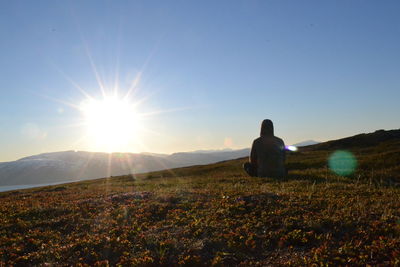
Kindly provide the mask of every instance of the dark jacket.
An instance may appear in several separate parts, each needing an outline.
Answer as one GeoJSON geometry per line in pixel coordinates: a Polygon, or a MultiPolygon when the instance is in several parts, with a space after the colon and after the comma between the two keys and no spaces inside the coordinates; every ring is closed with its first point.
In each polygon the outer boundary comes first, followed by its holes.
{"type": "Polygon", "coordinates": [[[285,162],[285,146],[283,140],[279,138],[274,136],[274,131],[272,121],[268,120],[264,120],[262,123],[260,137],[254,140],[253,143],[250,156],[250,162],[254,167],[257,171],[257,177],[282,177],[286,175],[285,162]]]}

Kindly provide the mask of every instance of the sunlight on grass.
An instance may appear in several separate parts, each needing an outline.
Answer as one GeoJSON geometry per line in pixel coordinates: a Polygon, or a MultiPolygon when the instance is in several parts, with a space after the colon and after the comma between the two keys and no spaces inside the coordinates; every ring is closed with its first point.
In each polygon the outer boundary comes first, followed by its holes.
{"type": "MultiPolygon", "coordinates": [[[[288,164],[292,170],[285,181],[268,178],[257,178],[247,177],[241,167],[246,158],[202,166],[198,166],[79,182],[68,184],[1,193],[0,220],[0,264],[21,265],[61,264],[72,265],[179,266],[240,265],[244,266],[287,265],[297,266],[318,265],[330,266],[349,265],[376,265],[382,262],[389,266],[396,266],[400,261],[400,189],[391,179],[398,179],[397,160],[400,154],[396,146],[392,146],[390,154],[373,174],[366,168],[355,170],[353,179],[337,175],[328,169],[326,159],[329,151],[302,151],[288,154],[288,164]]],[[[360,166],[370,166],[378,159],[382,149],[377,148],[365,157],[358,156],[360,166]]]]}

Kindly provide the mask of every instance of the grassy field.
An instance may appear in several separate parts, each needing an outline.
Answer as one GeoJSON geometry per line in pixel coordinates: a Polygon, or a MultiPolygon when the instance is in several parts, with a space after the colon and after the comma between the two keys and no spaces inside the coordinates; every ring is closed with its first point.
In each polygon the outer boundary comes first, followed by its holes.
{"type": "Polygon", "coordinates": [[[114,177],[55,186],[0,193],[0,265],[59,265],[98,266],[117,265],[130,266],[211,265],[274,266],[285,265],[302,266],[306,265],[327,266],[349,265],[400,266],[400,142],[391,140],[378,145],[351,149],[359,163],[355,173],[348,177],[337,176],[330,171],[326,163],[333,149],[306,150],[288,155],[289,176],[285,181],[247,177],[240,168],[245,159],[241,159],[203,166],[196,166],[133,176],[114,177]]]}

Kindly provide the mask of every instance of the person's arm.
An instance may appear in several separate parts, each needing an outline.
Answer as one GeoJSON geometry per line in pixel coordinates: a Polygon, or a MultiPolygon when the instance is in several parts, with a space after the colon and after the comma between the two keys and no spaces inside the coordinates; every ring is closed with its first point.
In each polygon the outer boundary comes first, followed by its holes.
{"type": "Polygon", "coordinates": [[[255,168],[253,169],[257,169],[257,155],[255,141],[253,141],[253,142],[250,155],[250,161],[251,165],[255,168]]]}
{"type": "Polygon", "coordinates": [[[281,140],[282,144],[282,146],[283,150],[282,148],[283,153],[282,151],[283,155],[283,161],[285,164],[286,158],[286,150],[285,145],[283,141],[284,140],[281,140]]]}

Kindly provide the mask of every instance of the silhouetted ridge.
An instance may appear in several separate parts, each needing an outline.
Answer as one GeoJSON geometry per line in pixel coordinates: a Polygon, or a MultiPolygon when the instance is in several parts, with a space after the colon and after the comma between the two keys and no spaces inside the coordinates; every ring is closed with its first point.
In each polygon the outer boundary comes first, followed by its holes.
{"type": "Polygon", "coordinates": [[[330,141],[314,145],[309,146],[305,149],[317,150],[334,149],[340,149],[359,148],[379,145],[380,143],[385,142],[392,140],[400,140],[400,129],[395,130],[387,130],[389,131],[382,130],[378,130],[372,133],[365,133],[345,138],[330,141]]]}

